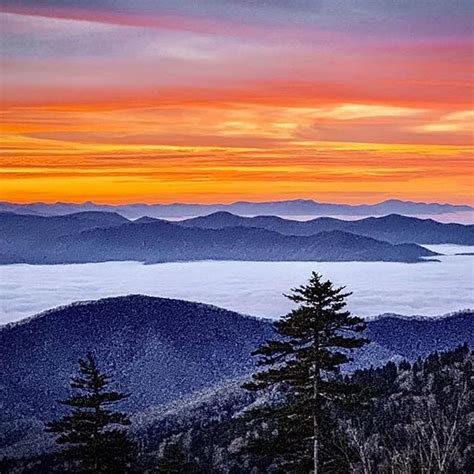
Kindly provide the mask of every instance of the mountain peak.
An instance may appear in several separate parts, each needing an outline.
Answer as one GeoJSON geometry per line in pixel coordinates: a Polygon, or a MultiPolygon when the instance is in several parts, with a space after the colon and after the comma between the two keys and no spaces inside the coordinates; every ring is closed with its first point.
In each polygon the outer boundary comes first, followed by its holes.
{"type": "Polygon", "coordinates": [[[116,212],[112,212],[96,210],[87,210],[64,215],[58,217],[65,219],[75,219],[73,218],[86,219],[90,218],[94,219],[99,218],[104,218],[108,220],[115,220],[124,222],[130,222],[124,217],[116,212]]]}
{"type": "Polygon", "coordinates": [[[415,217],[402,215],[400,214],[394,213],[393,213],[383,216],[375,218],[380,221],[402,222],[409,222],[422,220],[415,217]]]}
{"type": "Polygon", "coordinates": [[[202,217],[208,217],[206,218],[215,217],[220,217],[233,218],[240,217],[228,211],[217,211],[202,217]]]}
{"type": "Polygon", "coordinates": [[[221,224],[226,223],[239,223],[243,218],[228,211],[217,211],[212,213],[183,221],[184,222],[192,223],[193,222],[219,223],[221,224]]]}

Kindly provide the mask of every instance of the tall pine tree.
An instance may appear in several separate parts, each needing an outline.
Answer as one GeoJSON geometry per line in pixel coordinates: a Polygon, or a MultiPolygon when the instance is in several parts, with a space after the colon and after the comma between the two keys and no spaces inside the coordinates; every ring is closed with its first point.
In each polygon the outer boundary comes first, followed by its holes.
{"type": "Polygon", "coordinates": [[[122,473],[129,472],[134,445],[124,430],[119,427],[130,425],[130,421],[127,414],[110,409],[114,404],[125,399],[128,395],[115,391],[107,390],[112,378],[99,370],[96,358],[89,352],[85,358],[79,360],[79,375],[71,378],[70,387],[80,392],[59,403],[72,408],[71,413],[64,416],[58,420],[47,424],[46,431],[57,434],[56,443],[67,446],[62,452],[65,461],[68,465],[68,471],[73,469],[85,473],[122,473]]]}
{"type": "Polygon", "coordinates": [[[254,354],[260,356],[259,365],[268,367],[253,375],[253,380],[245,386],[250,390],[267,390],[272,388],[283,396],[285,402],[262,407],[254,411],[255,417],[268,421],[271,426],[276,426],[276,434],[271,441],[271,449],[275,457],[279,458],[279,466],[284,472],[303,471],[321,472],[321,446],[322,432],[327,438],[335,433],[336,424],[331,424],[331,413],[327,407],[354,395],[354,387],[338,374],[340,366],[350,360],[349,352],[364,345],[368,341],[359,335],[365,328],[363,320],[353,316],[346,309],[346,299],[351,293],[345,293],[343,287],[337,288],[329,281],[323,281],[321,276],[313,272],[308,284],[295,288],[287,297],[299,306],[274,324],[279,337],[262,345],[254,354]]]}

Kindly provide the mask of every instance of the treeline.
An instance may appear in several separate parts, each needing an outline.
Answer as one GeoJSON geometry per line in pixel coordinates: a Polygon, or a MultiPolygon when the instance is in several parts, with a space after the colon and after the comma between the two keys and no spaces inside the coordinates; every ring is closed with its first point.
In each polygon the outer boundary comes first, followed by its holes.
{"type": "Polygon", "coordinates": [[[130,429],[130,418],[113,407],[129,395],[110,389],[110,377],[100,372],[100,365],[91,354],[81,361],[79,375],[72,378],[71,387],[75,393],[62,402],[70,411],[63,417],[48,424],[46,430],[54,434],[62,450],[30,460],[3,460],[0,472],[51,472],[236,473],[455,473],[474,472],[474,451],[470,443],[473,433],[474,404],[472,371],[473,353],[467,345],[442,354],[433,354],[412,364],[406,361],[344,375],[340,369],[351,359],[351,353],[368,342],[361,335],[365,328],[364,322],[346,311],[347,293],[314,273],[307,284],[292,290],[288,297],[296,303],[297,308],[275,323],[275,336],[255,351],[260,369],[245,383],[226,391],[221,390],[191,408],[186,406],[158,420],[147,420],[145,416],[130,429]]]}

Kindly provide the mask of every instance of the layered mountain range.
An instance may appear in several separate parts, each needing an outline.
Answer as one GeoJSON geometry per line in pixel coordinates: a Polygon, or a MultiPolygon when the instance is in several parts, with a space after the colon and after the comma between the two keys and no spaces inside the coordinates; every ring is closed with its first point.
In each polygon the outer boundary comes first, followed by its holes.
{"type": "Polygon", "coordinates": [[[443,224],[430,219],[421,219],[394,214],[382,217],[373,217],[357,220],[345,220],[323,217],[305,221],[296,221],[273,216],[244,217],[225,212],[220,212],[205,216],[181,221],[183,226],[213,229],[222,229],[230,227],[253,227],[278,232],[285,235],[307,236],[326,231],[343,231],[393,243],[443,244],[448,243],[463,245],[474,245],[474,225],[450,224],[443,224]]]}
{"type": "Polygon", "coordinates": [[[116,213],[102,212],[88,212],[48,217],[5,212],[0,214],[0,263],[16,263],[49,264],[136,260],[151,263],[175,261],[208,260],[293,261],[380,261],[417,262],[437,254],[419,245],[447,243],[469,245],[474,244],[474,225],[442,224],[429,219],[419,219],[395,215],[351,221],[323,218],[302,222],[267,216],[247,218],[221,212],[198,218],[174,222],[147,217],[132,221],[116,213]]]}
{"type": "Polygon", "coordinates": [[[466,205],[461,205],[404,201],[393,199],[374,204],[349,205],[345,204],[321,203],[313,200],[298,199],[294,200],[261,202],[250,202],[242,201],[229,204],[184,204],[180,203],[164,204],[148,204],[142,203],[119,205],[108,205],[85,202],[80,204],[59,202],[50,204],[41,202],[24,204],[5,202],[0,202],[0,211],[8,211],[25,214],[48,215],[61,215],[87,211],[93,211],[116,212],[128,218],[134,219],[145,216],[168,218],[180,218],[206,215],[214,212],[225,211],[241,215],[247,215],[316,216],[341,215],[348,216],[380,216],[394,213],[414,216],[466,212],[474,212],[474,208],[466,205]]]}

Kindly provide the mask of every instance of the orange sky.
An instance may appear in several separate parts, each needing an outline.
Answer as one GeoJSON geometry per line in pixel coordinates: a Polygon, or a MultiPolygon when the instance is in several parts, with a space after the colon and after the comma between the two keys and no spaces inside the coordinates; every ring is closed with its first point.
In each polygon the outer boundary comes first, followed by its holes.
{"type": "Polygon", "coordinates": [[[133,14],[59,8],[53,0],[45,10],[25,1],[20,9],[7,1],[2,21],[2,112],[1,199],[19,202],[39,201],[154,202],[221,202],[302,198],[349,203],[372,202],[390,198],[474,204],[472,155],[473,135],[473,31],[464,26],[462,11],[447,17],[440,11],[389,12],[402,17],[381,29],[379,12],[347,12],[354,24],[339,23],[331,5],[312,17],[304,10],[293,13],[289,22],[280,8],[261,12],[256,6],[256,19],[236,21],[241,12],[234,4],[230,19],[227,10],[214,11],[204,0],[206,17],[177,2],[162,2],[167,15],[158,10],[144,17],[138,9],[133,14]]]}

